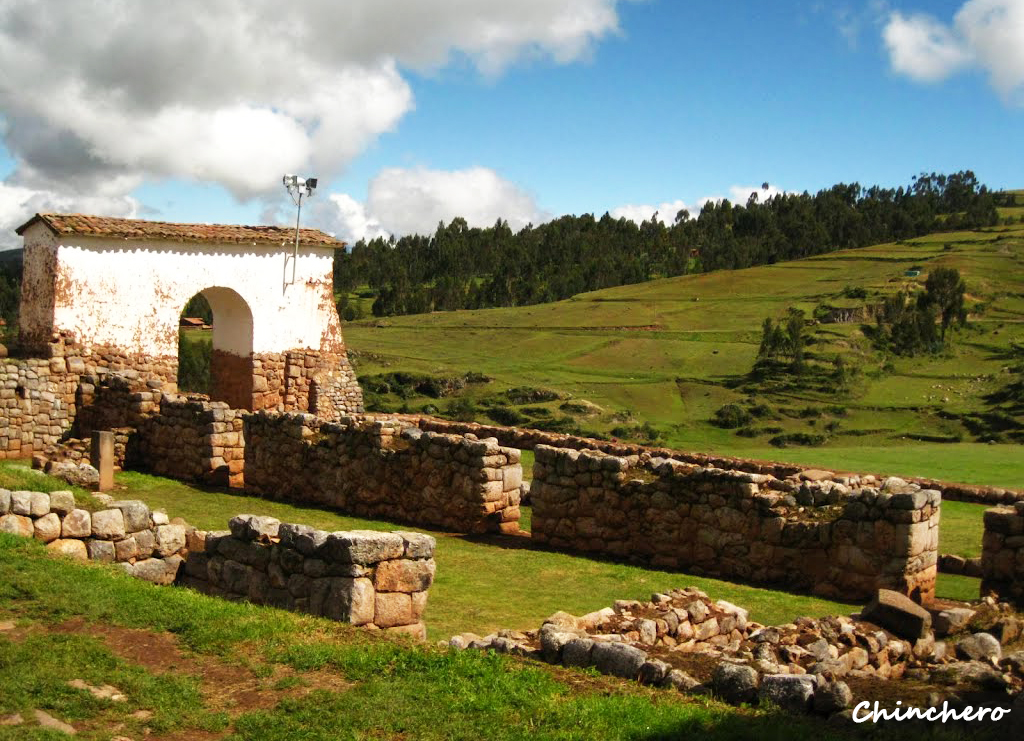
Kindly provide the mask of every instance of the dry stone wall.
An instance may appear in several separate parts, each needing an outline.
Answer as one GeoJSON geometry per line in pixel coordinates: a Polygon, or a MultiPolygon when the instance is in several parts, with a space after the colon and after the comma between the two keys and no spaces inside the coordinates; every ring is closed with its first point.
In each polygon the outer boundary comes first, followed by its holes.
{"type": "Polygon", "coordinates": [[[370,420],[344,416],[339,423],[324,422],[311,415],[262,413],[244,416],[245,458],[245,488],[249,492],[336,507],[348,513],[469,532],[518,532],[519,488],[522,478],[520,451],[499,446],[496,441],[425,432],[395,420],[370,420]]]}
{"type": "Polygon", "coordinates": [[[434,539],[424,534],[405,532],[346,531],[329,533],[301,525],[282,523],[273,518],[239,514],[229,522],[230,531],[194,532],[189,535],[189,554],[180,583],[217,596],[245,598],[252,602],[326,617],[358,625],[406,633],[423,640],[426,635],[423,620],[428,591],[435,574],[434,539]]]}
{"type": "Polygon", "coordinates": [[[148,470],[159,475],[222,486],[241,487],[243,482],[244,450],[242,411],[229,408],[225,402],[213,402],[176,396],[164,396],[158,413],[150,415],[140,422],[136,433],[130,440],[127,451],[127,462],[130,467],[148,470]]]}
{"type": "MultiPolygon", "coordinates": [[[[770,475],[780,479],[796,478],[826,479],[846,485],[861,474],[806,469],[792,464],[714,455],[661,448],[554,433],[530,429],[445,420],[423,415],[405,415],[403,418],[425,430],[458,434],[473,434],[479,437],[495,437],[501,445],[532,450],[539,445],[578,450],[597,450],[613,456],[628,456],[637,455],[645,458],[666,457],[700,466],[770,475]]],[[[965,501],[993,505],[1002,503],[1009,504],[1024,500],[1024,492],[998,487],[951,483],[928,478],[912,477],[906,481],[918,484],[921,488],[939,490],[944,500],[965,501]]]]}
{"type": "Polygon", "coordinates": [[[831,481],[794,483],[767,475],[697,466],[660,458],[643,465],[636,457],[609,456],[600,452],[559,449],[541,445],[535,449],[534,479],[530,491],[533,505],[532,538],[556,548],[640,559],[653,565],[778,585],[835,598],[862,599],[885,587],[927,602],[933,598],[936,574],[940,494],[898,481],[901,486],[851,488],[831,481]]]}
{"type": "Polygon", "coordinates": [[[78,506],[71,491],[57,491],[49,493],[0,489],[0,531],[43,541],[49,550],[74,558],[119,564],[130,574],[156,583],[167,584],[174,582],[186,552],[186,526],[180,522],[170,523],[166,514],[151,511],[145,503],[137,500],[115,501],[106,498],[107,508],[93,511],[78,506]]]}
{"type": "Polygon", "coordinates": [[[985,511],[982,561],[982,593],[990,592],[1005,600],[1024,606],[1024,502],[1019,502],[1013,507],[1001,507],[989,509],[985,511]]]}

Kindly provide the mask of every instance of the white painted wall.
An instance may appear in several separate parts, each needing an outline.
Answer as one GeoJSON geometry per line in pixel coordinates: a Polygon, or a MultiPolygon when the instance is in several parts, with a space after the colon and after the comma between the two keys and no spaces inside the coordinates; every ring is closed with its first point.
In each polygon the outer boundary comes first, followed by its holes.
{"type": "MultiPolygon", "coordinates": [[[[190,297],[203,290],[214,310],[215,347],[239,354],[278,352],[296,349],[338,350],[341,342],[340,325],[334,304],[332,282],[333,248],[301,245],[292,285],[292,246],[222,244],[124,240],[63,235],[58,237],[54,321],[54,331],[69,330],[83,346],[100,345],[158,357],[176,357],[179,315],[190,297]],[[244,305],[251,311],[251,326],[244,305]]],[[[54,235],[40,222],[24,232],[27,255],[30,244],[45,245],[54,235]]]]}

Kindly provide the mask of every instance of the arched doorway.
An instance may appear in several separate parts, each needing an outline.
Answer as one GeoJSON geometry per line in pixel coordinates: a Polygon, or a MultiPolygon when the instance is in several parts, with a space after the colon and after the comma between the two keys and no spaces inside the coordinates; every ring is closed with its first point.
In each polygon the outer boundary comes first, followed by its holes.
{"type": "MultiPolygon", "coordinates": [[[[204,341],[203,337],[186,337],[186,332],[195,330],[183,330],[179,346],[179,371],[182,363],[203,363],[203,353],[208,352],[208,387],[205,392],[211,399],[228,403],[231,407],[251,410],[253,403],[253,317],[251,309],[243,297],[232,289],[216,286],[202,289],[197,295],[202,297],[209,306],[212,322],[212,333],[207,330],[209,349],[198,347],[204,341]],[[186,358],[184,345],[187,341],[193,344],[188,350],[190,356],[186,358]]],[[[193,297],[186,306],[202,306],[202,301],[195,301],[193,297]]],[[[182,390],[203,390],[183,388],[182,390]]]]}

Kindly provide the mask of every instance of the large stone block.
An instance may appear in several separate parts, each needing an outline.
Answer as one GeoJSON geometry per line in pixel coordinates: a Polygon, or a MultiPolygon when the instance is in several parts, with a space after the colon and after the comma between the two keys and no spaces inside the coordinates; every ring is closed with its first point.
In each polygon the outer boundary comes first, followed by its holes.
{"type": "Polygon", "coordinates": [[[61,555],[79,560],[87,560],[89,556],[85,542],[78,539],[56,539],[47,544],[47,550],[61,555]]]}
{"type": "Polygon", "coordinates": [[[30,516],[32,512],[32,496],[33,492],[21,490],[11,492],[11,501],[10,512],[16,515],[26,516],[30,516]]]}
{"type": "Polygon", "coordinates": [[[62,521],[61,538],[87,538],[91,535],[92,527],[91,513],[87,510],[81,509],[74,509],[66,515],[62,521]]]}
{"type": "MultiPolygon", "coordinates": [[[[319,581],[329,581],[329,591],[323,599],[323,615],[329,618],[348,622],[354,625],[362,625],[374,622],[375,610],[375,591],[369,578],[353,578],[338,577],[319,581]]],[[[316,584],[311,589],[311,603],[316,589],[316,584]]]]}
{"type": "Polygon", "coordinates": [[[401,558],[404,552],[404,539],[398,534],[373,531],[342,531],[330,533],[323,547],[328,559],[344,563],[354,563],[363,565],[374,564],[382,561],[401,558]]]}
{"type": "Polygon", "coordinates": [[[379,563],[377,567],[374,582],[376,590],[386,592],[420,592],[429,589],[433,581],[436,571],[436,564],[433,559],[421,560],[398,559],[379,563]]]}
{"type": "Polygon", "coordinates": [[[98,511],[93,513],[92,520],[93,537],[102,540],[116,540],[124,537],[126,533],[123,512],[119,509],[109,509],[98,511]]]}
{"type": "Polygon", "coordinates": [[[597,642],[593,647],[591,658],[594,666],[602,673],[629,679],[635,679],[638,675],[641,667],[647,660],[647,654],[641,649],[622,643],[609,643],[597,642]]]}
{"type": "Polygon", "coordinates": [[[34,537],[46,543],[53,541],[60,537],[61,533],[61,524],[59,515],[51,512],[35,520],[34,525],[34,537]]]}
{"type": "Polygon", "coordinates": [[[7,514],[0,517],[0,532],[8,533],[14,535],[30,538],[34,537],[34,527],[32,519],[30,517],[17,514],[7,514]]]}
{"type": "Polygon", "coordinates": [[[910,640],[916,640],[930,634],[932,621],[930,613],[903,594],[890,590],[880,589],[872,600],[862,611],[863,618],[891,631],[901,637],[910,640]]]}
{"type": "Polygon", "coordinates": [[[166,557],[174,554],[182,550],[185,546],[186,539],[185,530],[185,526],[179,525],[170,524],[155,527],[155,543],[154,550],[157,555],[161,557],[166,557]]]}
{"type": "Polygon", "coordinates": [[[76,504],[73,492],[64,490],[49,492],[50,502],[50,510],[57,513],[62,516],[69,514],[75,508],[76,504]]]}
{"type": "Polygon", "coordinates": [[[413,623],[412,600],[409,594],[399,592],[385,593],[379,591],[376,595],[373,623],[379,627],[384,628],[413,623]]]}
{"type": "Polygon", "coordinates": [[[105,563],[113,563],[115,559],[115,551],[113,542],[105,540],[91,539],[86,542],[89,558],[95,561],[105,563]]]}
{"type": "Polygon", "coordinates": [[[50,498],[48,493],[40,492],[32,492],[30,499],[30,513],[32,517],[42,517],[50,513],[50,498]]]}
{"type": "Polygon", "coordinates": [[[110,506],[121,510],[124,518],[125,528],[127,532],[135,532],[150,528],[150,509],[144,502],[137,500],[114,501],[110,506]]]}
{"type": "Polygon", "coordinates": [[[436,545],[436,541],[434,537],[421,533],[401,531],[395,531],[395,535],[402,537],[405,546],[405,550],[404,554],[406,558],[421,559],[432,558],[436,545]]]}

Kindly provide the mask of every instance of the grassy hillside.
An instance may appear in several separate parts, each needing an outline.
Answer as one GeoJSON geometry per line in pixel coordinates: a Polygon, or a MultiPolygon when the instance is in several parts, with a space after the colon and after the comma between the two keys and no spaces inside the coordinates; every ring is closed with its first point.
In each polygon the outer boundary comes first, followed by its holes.
{"type": "MultiPolygon", "coordinates": [[[[682,448],[885,472],[932,475],[948,479],[1015,487],[1024,487],[1023,410],[992,398],[1014,378],[1012,343],[1024,341],[1024,227],[1023,223],[976,231],[947,233],[761,267],[666,279],[583,294],[566,301],[526,307],[437,313],[346,323],[345,335],[370,401],[378,409],[429,410],[439,414],[662,443],[682,448]],[[956,267],[967,281],[969,321],[941,355],[897,357],[874,350],[864,331],[873,324],[869,317],[845,323],[821,322],[812,327],[808,353],[814,372],[797,382],[756,382],[746,378],[756,359],[764,318],[781,319],[791,307],[819,317],[875,305],[898,290],[922,287],[930,269],[956,267]],[[736,430],[711,424],[717,409],[732,403],[754,415],[736,430]],[[837,355],[850,373],[845,387],[828,375],[837,355]],[[445,378],[470,382],[454,396],[442,396],[445,378]],[[434,384],[394,376],[395,372],[430,375],[434,384]],[[778,447],[783,436],[817,445],[778,447]]],[[[1003,209],[1003,216],[1024,217],[1024,193],[1015,207],[1003,209]]]]}

